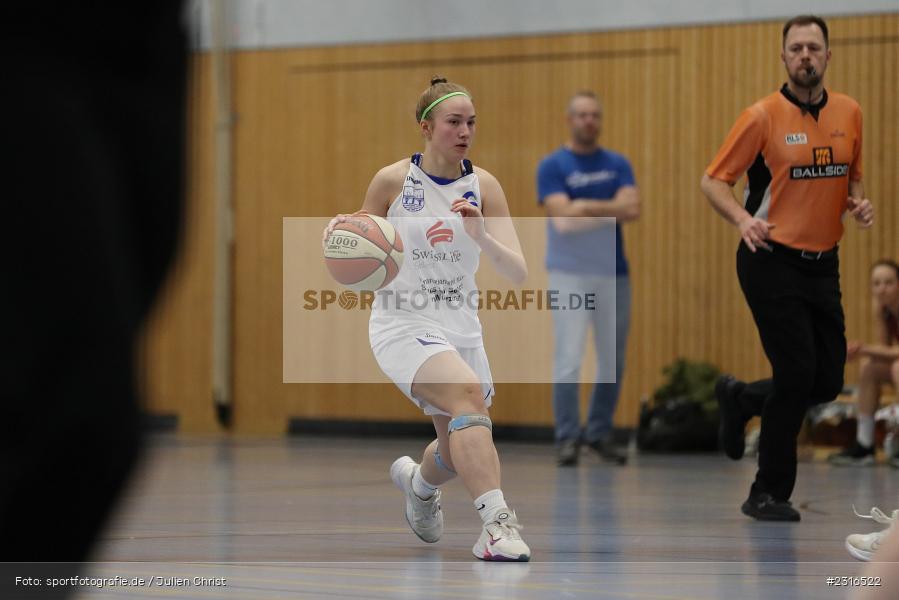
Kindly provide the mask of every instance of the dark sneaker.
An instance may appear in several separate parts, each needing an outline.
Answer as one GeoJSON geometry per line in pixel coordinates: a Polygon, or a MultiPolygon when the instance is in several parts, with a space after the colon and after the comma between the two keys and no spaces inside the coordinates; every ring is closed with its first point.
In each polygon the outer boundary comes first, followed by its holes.
{"type": "Polygon", "coordinates": [[[828,456],[828,462],[833,465],[842,466],[872,466],[875,462],[875,452],[873,447],[865,447],[855,440],[850,446],[828,456]]]}
{"type": "Polygon", "coordinates": [[[627,461],[627,455],[624,450],[615,445],[611,437],[607,437],[591,442],[587,445],[596,452],[602,460],[619,465],[625,465],[627,461]]]}
{"type": "Polygon", "coordinates": [[[800,513],[794,509],[789,501],[777,500],[767,493],[750,494],[749,498],[743,503],[741,509],[744,514],[760,521],[789,521],[796,522],[800,521],[800,513]]]}
{"type": "Polygon", "coordinates": [[[745,426],[748,419],[744,418],[739,400],[739,394],[744,384],[730,375],[721,375],[715,384],[714,393],[719,405],[720,414],[719,435],[719,442],[725,453],[731,460],[739,460],[743,457],[745,450],[745,426]]]}
{"type": "Polygon", "coordinates": [[[573,466],[578,463],[579,453],[579,440],[571,439],[569,440],[564,440],[560,442],[557,453],[557,462],[558,466],[573,466]]]}

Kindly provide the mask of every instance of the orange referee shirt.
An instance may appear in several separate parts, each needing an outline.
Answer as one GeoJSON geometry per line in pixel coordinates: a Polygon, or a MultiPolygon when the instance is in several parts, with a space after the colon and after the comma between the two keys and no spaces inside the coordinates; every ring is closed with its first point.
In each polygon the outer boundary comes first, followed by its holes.
{"type": "Polygon", "coordinates": [[[847,207],[848,182],[862,179],[862,116],[858,103],[847,95],[826,92],[818,105],[803,105],[788,92],[786,84],[781,90],[762,99],[743,111],[705,173],[710,177],[725,181],[732,185],[746,172],[748,179],[743,201],[748,212],[775,225],[770,237],[776,242],[799,249],[823,251],[833,248],[841,238],[843,232],[842,217],[847,207]]]}

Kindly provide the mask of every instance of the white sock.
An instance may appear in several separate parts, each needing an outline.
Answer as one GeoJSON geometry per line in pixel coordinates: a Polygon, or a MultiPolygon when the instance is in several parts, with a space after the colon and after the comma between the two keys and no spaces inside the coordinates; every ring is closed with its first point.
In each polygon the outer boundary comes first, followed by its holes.
{"type": "Polygon", "coordinates": [[[485,524],[493,522],[500,510],[507,507],[502,491],[498,488],[484,493],[474,501],[475,508],[485,524]]]}
{"type": "Polygon", "coordinates": [[[416,465],[412,479],[413,492],[421,499],[425,500],[433,496],[438,488],[425,480],[421,474],[420,466],[416,465]]]}
{"type": "Polygon", "coordinates": [[[857,436],[856,438],[859,444],[867,448],[873,447],[875,419],[873,415],[865,415],[859,414],[857,417],[857,436]]]}

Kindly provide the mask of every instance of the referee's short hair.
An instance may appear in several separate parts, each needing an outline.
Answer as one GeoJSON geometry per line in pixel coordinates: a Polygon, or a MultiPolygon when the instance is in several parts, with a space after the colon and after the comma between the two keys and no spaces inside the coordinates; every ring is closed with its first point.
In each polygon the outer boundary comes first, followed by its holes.
{"type": "Polygon", "coordinates": [[[819,26],[823,33],[825,43],[825,47],[829,47],[829,36],[827,24],[821,17],[814,15],[799,15],[790,19],[784,24],[782,34],[782,44],[785,44],[788,31],[794,26],[803,26],[815,24],[819,26]]]}

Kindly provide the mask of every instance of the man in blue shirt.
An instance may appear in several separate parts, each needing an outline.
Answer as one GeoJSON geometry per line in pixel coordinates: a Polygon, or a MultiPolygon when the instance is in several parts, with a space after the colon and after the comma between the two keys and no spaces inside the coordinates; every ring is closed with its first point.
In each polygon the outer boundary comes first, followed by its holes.
{"type": "Polygon", "coordinates": [[[640,214],[640,197],[629,162],[625,157],[597,145],[602,123],[602,107],[594,93],[585,90],[574,95],[569,102],[567,119],[571,137],[565,145],[542,160],[537,173],[538,202],[545,207],[548,217],[546,266],[549,272],[549,289],[558,290],[560,299],[576,301],[579,306],[562,306],[553,313],[554,338],[553,401],[559,466],[576,465],[582,440],[599,453],[600,458],[623,465],[627,457],[612,441],[612,417],[617,403],[623,371],[630,312],[630,289],[627,263],[622,246],[621,223],[636,220],[640,214]],[[586,331],[592,327],[598,365],[586,426],[581,433],[579,409],[579,375],[586,339],[586,331]]]}

